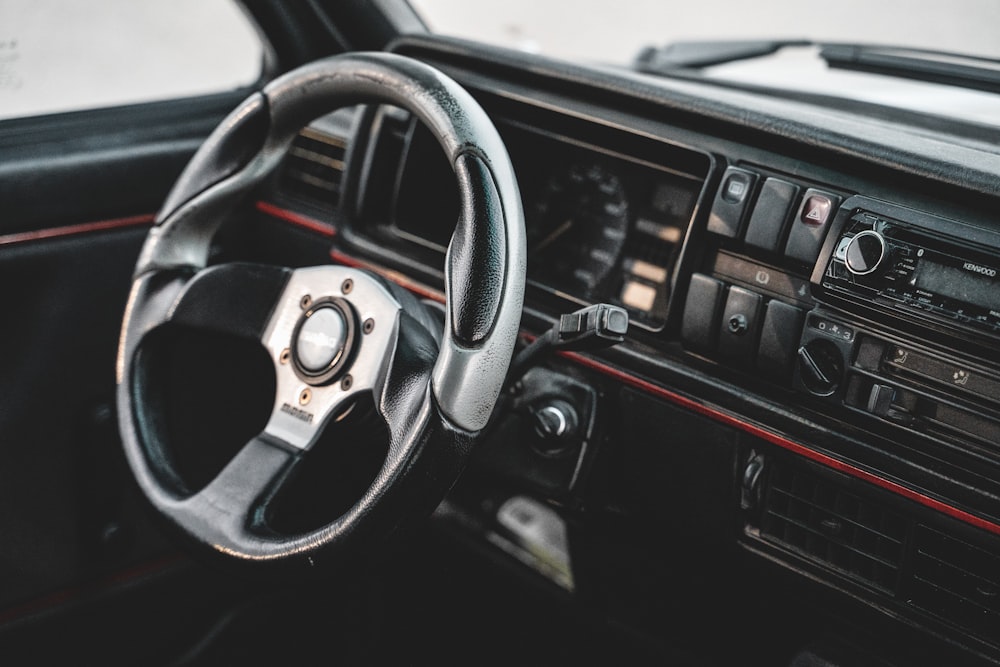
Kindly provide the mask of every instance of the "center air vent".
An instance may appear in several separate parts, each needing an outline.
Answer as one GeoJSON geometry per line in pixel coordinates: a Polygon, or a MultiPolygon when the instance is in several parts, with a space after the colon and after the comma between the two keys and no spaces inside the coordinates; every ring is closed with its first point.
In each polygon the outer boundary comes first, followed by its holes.
{"type": "Polygon", "coordinates": [[[281,181],[283,192],[305,200],[328,212],[335,212],[340,201],[347,146],[352,129],[356,109],[347,109],[323,117],[301,131],[292,144],[282,166],[281,181]]]}
{"type": "Polygon", "coordinates": [[[833,568],[882,591],[894,594],[898,586],[908,524],[904,519],[867,499],[863,499],[819,477],[803,471],[785,467],[779,464],[772,467],[771,476],[760,533],[767,539],[833,568]]]}
{"type": "Polygon", "coordinates": [[[910,603],[950,621],[995,638],[996,629],[1000,627],[1000,557],[984,550],[919,524],[915,532],[915,548],[914,575],[908,597],[910,603]]]}

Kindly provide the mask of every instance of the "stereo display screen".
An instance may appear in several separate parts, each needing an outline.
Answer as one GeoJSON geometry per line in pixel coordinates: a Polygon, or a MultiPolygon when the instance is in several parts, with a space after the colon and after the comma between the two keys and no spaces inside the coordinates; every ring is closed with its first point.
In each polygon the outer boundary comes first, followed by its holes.
{"type": "Polygon", "coordinates": [[[949,266],[925,259],[920,260],[915,277],[915,288],[940,296],[995,311],[1000,311],[1000,285],[997,285],[995,269],[973,264],[968,267],[949,266]]]}

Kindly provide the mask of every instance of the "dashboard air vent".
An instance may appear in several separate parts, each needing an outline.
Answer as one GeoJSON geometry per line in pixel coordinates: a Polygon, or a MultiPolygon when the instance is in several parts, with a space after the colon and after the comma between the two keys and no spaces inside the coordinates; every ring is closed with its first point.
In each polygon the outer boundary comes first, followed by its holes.
{"type": "Polygon", "coordinates": [[[295,139],[282,165],[281,182],[283,192],[308,201],[325,211],[334,212],[340,200],[346,153],[356,109],[346,109],[321,118],[302,130],[295,139]]]}
{"type": "Polygon", "coordinates": [[[911,604],[977,632],[993,636],[1000,625],[1000,557],[977,547],[919,524],[915,532],[915,548],[914,573],[908,598],[911,604]]]}
{"type": "Polygon", "coordinates": [[[761,530],[764,537],[811,559],[820,562],[882,591],[893,593],[897,590],[908,525],[903,518],[874,503],[810,473],[778,464],[772,467],[761,530]]]}
{"type": "Polygon", "coordinates": [[[287,192],[315,201],[325,202],[334,206],[339,202],[341,178],[343,173],[346,145],[341,138],[326,135],[307,127],[296,137],[285,161],[283,173],[284,186],[287,192]]]}

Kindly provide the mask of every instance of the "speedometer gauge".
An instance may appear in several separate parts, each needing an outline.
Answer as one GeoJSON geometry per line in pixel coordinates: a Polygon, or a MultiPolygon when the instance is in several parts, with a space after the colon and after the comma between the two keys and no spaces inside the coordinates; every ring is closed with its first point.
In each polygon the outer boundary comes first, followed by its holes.
{"type": "Polygon", "coordinates": [[[532,273],[577,296],[587,296],[600,287],[614,268],[625,242],[629,221],[629,203],[623,184],[617,175],[597,163],[578,163],[550,177],[541,189],[529,210],[528,233],[529,260],[532,273]]]}

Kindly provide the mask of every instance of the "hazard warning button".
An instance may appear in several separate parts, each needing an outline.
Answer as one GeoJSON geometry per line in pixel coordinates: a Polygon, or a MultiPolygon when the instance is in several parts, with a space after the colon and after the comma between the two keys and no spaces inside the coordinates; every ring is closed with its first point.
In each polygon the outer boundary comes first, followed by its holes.
{"type": "Polygon", "coordinates": [[[806,224],[817,225],[825,225],[832,209],[833,203],[830,197],[826,195],[816,194],[806,198],[800,214],[800,221],[806,224]]]}
{"type": "Polygon", "coordinates": [[[802,204],[791,228],[785,248],[785,256],[811,265],[815,262],[826,235],[828,223],[836,212],[841,200],[837,195],[809,188],[803,197],[802,204]]]}

